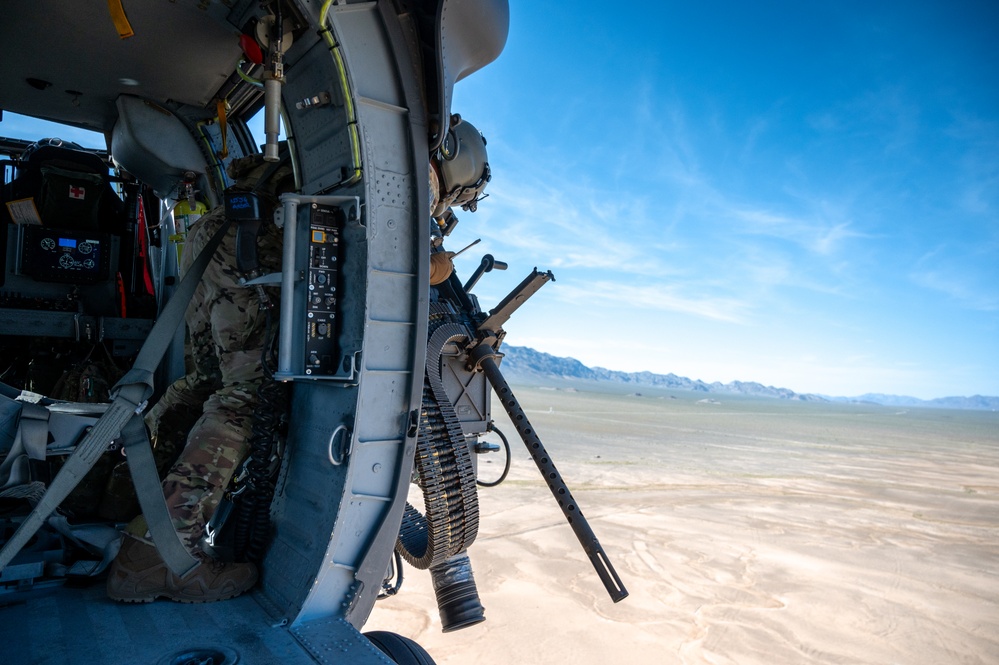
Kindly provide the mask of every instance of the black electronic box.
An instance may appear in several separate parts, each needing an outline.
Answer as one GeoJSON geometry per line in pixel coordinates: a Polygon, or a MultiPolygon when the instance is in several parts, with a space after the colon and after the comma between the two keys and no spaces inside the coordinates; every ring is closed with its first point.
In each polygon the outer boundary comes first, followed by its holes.
{"type": "Polygon", "coordinates": [[[105,281],[109,278],[111,251],[111,239],[109,234],[95,231],[61,229],[31,225],[22,225],[19,236],[19,272],[38,281],[70,283],[93,283],[105,281]]]}
{"type": "Polygon", "coordinates": [[[333,375],[337,369],[337,307],[339,279],[340,232],[343,222],[343,212],[337,207],[316,205],[311,207],[308,229],[307,316],[305,347],[305,370],[308,375],[333,375]]]}

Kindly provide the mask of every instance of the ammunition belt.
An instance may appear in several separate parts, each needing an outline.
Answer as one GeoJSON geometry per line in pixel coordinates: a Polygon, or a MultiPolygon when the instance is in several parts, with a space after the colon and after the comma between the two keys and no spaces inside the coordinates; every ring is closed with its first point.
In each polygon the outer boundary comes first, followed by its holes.
{"type": "Polygon", "coordinates": [[[466,328],[453,322],[449,309],[436,303],[431,305],[430,329],[421,414],[414,464],[418,483],[424,498],[425,516],[407,502],[396,550],[414,567],[427,569],[469,548],[477,535],[479,516],[475,475],[469,448],[453,406],[447,396],[441,377],[441,353],[449,342],[467,338],[466,328]]]}

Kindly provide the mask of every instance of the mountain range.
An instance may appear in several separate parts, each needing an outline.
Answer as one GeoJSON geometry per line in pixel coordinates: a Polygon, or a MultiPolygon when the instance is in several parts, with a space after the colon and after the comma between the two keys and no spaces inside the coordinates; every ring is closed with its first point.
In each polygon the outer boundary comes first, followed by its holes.
{"type": "Polygon", "coordinates": [[[958,396],[924,400],[913,397],[870,393],[854,397],[840,397],[798,393],[790,389],[767,386],[757,382],[733,381],[725,384],[718,382],[709,383],[672,374],[658,374],[646,371],[631,373],[586,366],[574,358],[558,357],[526,347],[504,345],[501,350],[504,354],[502,365],[504,374],[511,382],[530,383],[555,379],[608,383],[623,386],[658,388],[720,394],[734,394],[790,400],[820,402],[872,403],[898,407],[926,407],[985,410],[999,410],[999,397],[977,395],[969,397],[958,396]]]}

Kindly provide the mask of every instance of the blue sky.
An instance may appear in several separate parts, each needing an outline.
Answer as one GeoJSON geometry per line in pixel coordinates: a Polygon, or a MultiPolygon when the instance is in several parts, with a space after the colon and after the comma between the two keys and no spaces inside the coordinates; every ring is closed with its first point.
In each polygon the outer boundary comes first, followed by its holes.
{"type": "Polygon", "coordinates": [[[621,3],[512,0],[510,41],[497,62],[457,84],[454,107],[486,134],[494,176],[477,214],[465,213],[451,243],[453,250],[480,236],[484,242],[459,259],[458,269],[467,276],[485,251],[511,264],[510,271],[483,277],[478,294],[490,306],[534,266],[552,269],[558,280],[541,291],[507,324],[509,342],[617,370],[671,372],[708,381],[752,380],[805,392],[844,395],[881,392],[927,397],[999,393],[999,4],[963,2],[851,3],[621,3]]]}
{"type": "MultiPolygon", "coordinates": [[[[798,2],[613,3],[511,0],[511,37],[499,60],[456,86],[454,107],[487,136],[493,179],[477,214],[465,213],[447,245],[455,251],[478,237],[483,242],[456,260],[460,275],[467,278],[487,251],[511,266],[483,277],[475,291],[488,310],[536,265],[557,275],[507,323],[508,342],[612,369],[674,373],[707,381],[753,380],[802,392],[845,395],[880,392],[927,397],[999,393],[999,7],[987,2],[802,3],[798,2]]],[[[5,113],[0,135],[26,137],[32,122],[5,113]]],[[[61,138],[79,138],[67,128],[61,138]]]]}

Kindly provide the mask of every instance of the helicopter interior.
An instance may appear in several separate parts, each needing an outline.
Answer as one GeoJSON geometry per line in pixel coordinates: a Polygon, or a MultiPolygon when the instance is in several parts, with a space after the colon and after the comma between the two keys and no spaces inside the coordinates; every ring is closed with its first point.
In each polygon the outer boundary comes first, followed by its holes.
{"type": "MultiPolygon", "coordinates": [[[[455,157],[461,118],[450,109],[454,85],[498,57],[510,29],[508,0],[78,0],[38,0],[3,7],[0,118],[4,111],[98,132],[106,147],[92,150],[54,137],[39,141],[0,137],[0,348],[0,640],[16,662],[47,663],[433,663],[428,654],[405,637],[359,633],[376,601],[399,591],[403,559],[432,575],[444,632],[484,621],[467,550],[478,530],[475,456],[498,448],[481,440],[491,430],[490,399],[494,389],[614,602],[628,595],[498,369],[506,319],[554,275],[536,270],[489,312],[469,292],[485,271],[506,266],[490,256],[465,284],[453,272],[432,281],[432,257],[447,257],[443,241],[457,222],[452,210],[431,216],[431,159],[455,157]],[[246,287],[280,289],[274,342],[260,362],[274,363],[268,383],[286,393],[286,403],[261,398],[260,428],[272,433],[247,461],[252,489],[234,501],[233,522],[220,507],[208,532],[235,535],[206,543],[211,555],[252,558],[261,570],[253,594],[206,606],[119,606],[103,596],[100,573],[116,554],[121,526],[141,509],[149,517],[149,494],[129,489],[141,463],[128,429],[186,367],[183,316],[194,282],[179,270],[188,227],[206,212],[222,205],[241,224],[277,224],[284,238],[280,272],[243,275],[246,287]],[[234,189],[229,166],[247,156],[290,166],[293,183],[270,211],[234,189]],[[423,492],[422,512],[406,502],[412,484],[423,492]],[[247,122],[262,112],[264,136],[253,136],[247,122]],[[252,534],[238,553],[225,549],[248,532],[252,534]]],[[[479,164],[478,184],[489,180],[488,164],[479,164]]],[[[167,567],[181,569],[165,548],[167,567]]],[[[149,521],[158,550],[164,544],[149,521]]]]}

